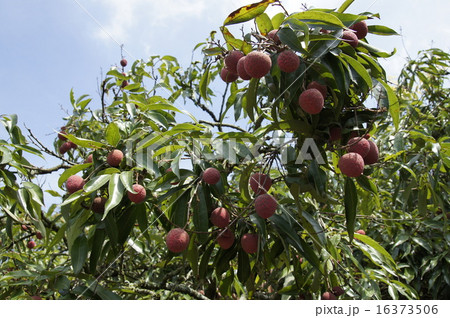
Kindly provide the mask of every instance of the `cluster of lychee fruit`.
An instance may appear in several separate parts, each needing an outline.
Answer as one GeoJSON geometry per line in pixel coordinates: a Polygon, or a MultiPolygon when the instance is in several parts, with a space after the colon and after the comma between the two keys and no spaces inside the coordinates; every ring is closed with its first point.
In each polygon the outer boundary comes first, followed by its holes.
{"type": "Polygon", "coordinates": [[[378,162],[379,152],[377,145],[371,140],[369,140],[370,136],[366,135],[362,137],[353,137],[349,139],[347,143],[347,147],[348,153],[343,155],[339,160],[338,165],[339,168],[343,174],[349,177],[357,177],[363,174],[365,165],[370,165],[378,162]]]}
{"type": "MultiPolygon", "coordinates": [[[[33,232],[32,228],[29,225],[23,224],[22,223],[21,228],[23,231],[28,232],[35,235],[37,239],[41,240],[43,237],[42,233],[39,231],[33,232]]],[[[36,247],[37,246],[36,242],[32,239],[31,239],[27,242],[26,246],[28,249],[32,249],[36,247]]]]}
{"type": "Polygon", "coordinates": [[[66,128],[67,127],[63,126],[58,134],[58,139],[62,141],[64,141],[63,142],[59,148],[59,153],[62,155],[66,153],[72,149],[77,149],[77,145],[71,141],[68,141],[66,135],[65,137],[66,132],[66,128]]]}

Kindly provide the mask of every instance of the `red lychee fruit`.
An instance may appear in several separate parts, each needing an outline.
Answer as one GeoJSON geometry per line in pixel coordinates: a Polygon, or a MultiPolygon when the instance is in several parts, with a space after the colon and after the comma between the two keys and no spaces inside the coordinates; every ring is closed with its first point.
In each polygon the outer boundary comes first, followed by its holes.
{"type": "Polygon", "coordinates": [[[340,286],[336,286],[332,288],[332,293],[337,297],[338,297],[344,294],[345,292],[340,286]]]}
{"type": "Polygon", "coordinates": [[[93,154],[91,154],[85,159],[84,163],[92,163],[93,161],[93,154]]]}
{"type": "Polygon", "coordinates": [[[277,208],[277,202],[274,197],[268,194],[262,194],[255,199],[255,210],[256,212],[261,218],[266,219],[272,216],[275,212],[277,208]]]}
{"type": "Polygon", "coordinates": [[[117,149],[113,149],[107,156],[106,161],[110,166],[114,167],[118,167],[120,164],[124,156],[122,151],[117,149]]]}
{"type": "Polygon", "coordinates": [[[210,218],[212,224],[220,228],[224,228],[229,224],[230,218],[229,212],[223,207],[219,207],[217,208],[212,211],[210,218]]]}
{"type": "Polygon", "coordinates": [[[316,81],[312,81],[312,82],[308,84],[307,89],[312,89],[314,88],[320,91],[325,101],[327,94],[327,86],[325,85],[323,85],[316,81]]]}
{"type": "Polygon", "coordinates": [[[266,193],[270,188],[272,184],[272,180],[271,179],[268,175],[261,173],[256,173],[252,175],[251,175],[249,183],[251,188],[255,193],[255,195],[258,195],[266,193]]]}
{"type": "Polygon", "coordinates": [[[329,128],[329,133],[330,137],[329,140],[331,141],[335,141],[341,139],[342,135],[342,131],[341,127],[337,126],[336,126],[329,128]]]}
{"type": "Polygon", "coordinates": [[[273,42],[277,44],[281,44],[281,42],[278,35],[277,36],[278,29],[274,29],[276,30],[271,30],[267,35],[267,37],[273,41],[273,42]]]}
{"type": "Polygon", "coordinates": [[[237,50],[233,50],[225,57],[224,61],[226,68],[230,71],[235,74],[237,74],[237,66],[238,62],[244,55],[241,51],[237,50]]]}
{"type": "Polygon", "coordinates": [[[370,149],[370,145],[367,139],[366,139],[359,137],[353,137],[347,142],[348,152],[358,153],[359,154],[364,158],[368,153],[370,149]]]}
{"type": "Polygon", "coordinates": [[[122,67],[126,67],[127,65],[127,60],[126,59],[122,59],[120,62],[120,64],[122,67]]]}
{"type": "Polygon", "coordinates": [[[212,167],[208,168],[203,172],[202,179],[205,183],[212,185],[216,184],[220,181],[221,177],[220,172],[215,168],[210,168],[212,167]]]}
{"type": "Polygon", "coordinates": [[[366,234],[364,230],[360,229],[361,230],[357,230],[356,233],[363,235],[365,235],[366,234]]]}
{"type": "Polygon", "coordinates": [[[244,56],[238,61],[237,66],[237,72],[240,78],[244,80],[250,80],[252,77],[246,72],[245,67],[245,61],[246,57],[244,56]]]}
{"type": "Polygon", "coordinates": [[[322,294],[321,300],[337,300],[337,297],[332,293],[327,291],[322,294]]]}
{"type": "Polygon", "coordinates": [[[32,249],[36,247],[36,243],[32,240],[30,240],[31,241],[28,241],[26,246],[28,247],[26,248],[32,249]]]}
{"type": "Polygon", "coordinates": [[[358,39],[357,35],[352,31],[344,31],[342,36],[342,40],[347,43],[351,45],[352,47],[356,48],[358,45],[359,40],[358,39]]]}
{"type": "Polygon", "coordinates": [[[70,141],[67,143],[69,143],[71,148],[73,149],[77,149],[78,147],[79,146],[74,143],[70,141]]]}
{"type": "Polygon", "coordinates": [[[354,30],[358,39],[362,39],[366,37],[368,33],[368,29],[367,25],[365,21],[360,21],[350,26],[350,29],[354,30]]]}
{"type": "Polygon", "coordinates": [[[272,63],[270,56],[261,51],[251,51],[246,57],[244,64],[245,69],[248,75],[254,78],[260,78],[265,76],[271,69],[272,63]]]}
{"type": "Polygon", "coordinates": [[[225,230],[220,232],[218,237],[217,238],[217,242],[221,248],[226,249],[230,248],[233,244],[235,239],[234,233],[229,229],[228,228],[225,230]]]}
{"type": "Polygon", "coordinates": [[[368,139],[372,136],[369,134],[365,134],[363,137],[363,138],[368,139]]]}
{"type": "Polygon", "coordinates": [[[37,239],[42,239],[43,237],[42,233],[39,231],[38,230],[35,234],[37,239]]]}
{"type": "Polygon", "coordinates": [[[66,190],[71,194],[83,188],[85,184],[85,182],[83,178],[77,175],[73,175],[69,177],[66,182],[66,190]]]}
{"type": "Polygon", "coordinates": [[[71,144],[70,142],[66,142],[62,144],[59,149],[59,153],[63,155],[64,154],[69,151],[72,147],[71,148],[71,144]]]}
{"type": "Polygon", "coordinates": [[[134,192],[138,192],[137,193],[127,192],[128,198],[133,202],[138,204],[146,200],[146,190],[142,185],[138,184],[134,184],[132,187],[134,192]]]}
{"type": "Polygon", "coordinates": [[[324,99],[322,93],[317,89],[311,88],[313,89],[308,89],[301,93],[300,97],[299,98],[299,104],[300,106],[306,113],[311,114],[318,114],[323,109],[324,105],[324,99]]]}
{"type": "Polygon", "coordinates": [[[227,83],[233,82],[237,80],[238,78],[238,74],[231,71],[226,67],[224,67],[220,72],[220,76],[223,81],[227,83]]]}
{"type": "Polygon", "coordinates": [[[339,160],[338,165],[339,168],[343,174],[349,177],[357,177],[361,175],[363,173],[364,169],[364,160],[360,154],[351,152],[353,153],[348,153],[343,155],[339,160]]]}
{"type": "Polygon", "coordinates": [[[364,158],[364,162],[366,165],[370,165],[378,162],[379,156],[379,151],[377,146],[372,140],[368,140],[368,141],[370,145],[370,149],[368,153],[364,158]]]}
{"type": "Polygon", "coordinates": [[[103,214],[105,209],[105,205],[107,200],[107,198],[103,197],[96,197],[92,202],[91,206],[91,210],[96,213],[103,214]]]}
{"type": "Polygon", "coordinates": [[[126,80],[124,80],[121,85],[121,88],[123,88],[129,85],[128,81],[126,80]]]}
{"type": "Polygon", "coordinates": [[[21,228],[23,231],[28,231],[28,229],[29,229],[27,225],[23,224],[22,223],[21,228]]]}
{"type": "Polygon", "coordinates": [[[67,139],[67,137],[62,134],[65,134],[65,131],[62,131],[58,133],[58,136],[59,140],[64,141],[68,140],[67,139]]]}
{"type": "Polygon", "coordinates": [[[257,234],[245,233],[241,238],[241,245],[243,249],[246,253],[256,253],[258,249],[258,236],[257,234]]]}
{"type": "Polygon", "coordinates": [[[289,73],[293,72],[297,70],[300,64],[300,58],[291,50],[285,50],[279,54],[277,59],[277,63],[281,71],[288,73],[289,73]]]}
{"type": "Polygon", "coordinates": [[[40,296],[35,295],[30,297],[32,298],[30,299],[35,300],[43,300],[40,296]]]}
{"type": "Polygon", "coordinates": [[[184,230],[180,228],[175,228],[171,230],[170,230],[166,237],[166,244],[169,250],[174,253],[178,253],[182,252],[188,248],[189,242],[190,239],[188,233],[184,230]]]}

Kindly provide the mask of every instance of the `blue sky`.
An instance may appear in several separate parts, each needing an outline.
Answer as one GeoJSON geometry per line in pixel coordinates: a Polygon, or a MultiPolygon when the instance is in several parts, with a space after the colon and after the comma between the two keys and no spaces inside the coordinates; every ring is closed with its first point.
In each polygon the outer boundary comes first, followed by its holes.
{"type": "MultiPolygon", "coordinates": [[[[124,44],[126,57],[130,62],[136,59],[145,59],[151,55],[174,55],[185,67],[190,60],[193,46],[206,38],[211,30],[217,30],[227,15],[240,6],[255,2],[251,0],[169,0],[163,1],[137,0],[17,0],[0,2],[0,57],[2,72],[0,78],[0,114],[17,113],[22,129],[24,122],[46,145],[51,146],[56,135],[55,131],[62,125],[66,110],[70,111],[69,92],[72,87],[76,96],[89,93],[94,99],[92,107],[99,106],[98,83],[102,73],[106,73],[110,67],[118,64],[120,59],[120,44],[124,44]]],[[[419,50],[435,46],[450,52],[450,24],[447,19],[450,6],[449,0],[424,1],[420,0],[356,0],[348,11],[354,13],[367,11],[381,13],[381,20],[368,23],[386,25],[402,33],[403,37],[376,37],[369,35],[368,39],[373,45],[387,50],[398,49],[397,55],[388,62],[383,62],[390,78],[395,80],[408,53],[414,58],[419,50]]],[[[314,0],[308,1],[286,0],[282,2],[289,12],[299,11],[301,2],[316,7],[337,8],[344,0],[314,0]]],[[[41,165],[50,166],[59,162],[50,158],[41,165]]],[[[278,12],[277,9],[270,9],[268,13],[278,12]]],[[[6,138],[1,131],[0,138],[6,138]]]]}

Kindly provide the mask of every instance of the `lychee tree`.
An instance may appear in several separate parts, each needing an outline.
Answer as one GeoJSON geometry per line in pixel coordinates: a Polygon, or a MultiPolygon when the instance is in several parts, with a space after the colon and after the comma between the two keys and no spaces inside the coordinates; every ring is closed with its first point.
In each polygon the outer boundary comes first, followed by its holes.
{"type": "MultiPolygon", "coordinates": [[[[38,141],[29,130],[32,147],[21,133],[14,116],[1,118],[12,142],[2,144],[2,191],[0,195],[5,221],[6,239],[11,241],[1,261],[15,271],[27,268],[20,256],[36,229],[43,235],[43,242],[31,246],[35,254],[32,279],[36,284],[25,293],[65,299],[208,298],[316,299],[337,297],[349,299],[380,299],[392,296],[392,289],[408,298],[418,298],[417,292],[398,276],[400,271],[393,257],[375,240],[359,231],[362,200],[378,195],[377,179],[370,176],[378,170],[379,149],[373,139],[388,122],[396,129],[400,122],[400,105],[378,60],[392,55],[371,46],[366,38],[367,32],[372,36],[397,34],[389,28],[372,23],[379,15],[370,13],[356,14],[344,13],[352,1],[346,1],[337,11],[300,8],[302,12],[288,13],[279,1],[267,0],[240,8],[229,15],[220,30],[225,41],[218,40],[217,32],[212,32],[207,41],[196,46],[195,50],[201,49],[202,58],[183,69],[173,56],[153,56],[148,61],[136,60],[127,71],[128,62],[121,59],[120,67],[110,69],[101,85],[100,108],[95,108],[87,96],[70,96],[73,113],[57,133],[52,150],[38,141]],[[43,212],[43,191],[35,183],[15,181],[15,172],[31,180],[36,175],[61,170],[58,185],[63,192],[60,203],[43,212]],[[60,158],[62,165],[49,169],[37,168],[23,158],[23,151],[40,156],[44,153],[60,158]],[[183,102],[202,110],[204,115],[195,117],[184,109],[183,102]],[[240,39],[229,31],[236,24],[250,25],[249,31],[239,30],[240,39]],[[281,9],[271,18],[264,12],[270,4],[281,9]],[[217,89],[223,89],[223,96],[216,96],[217,89]]],[[[12,283],[6,292],[24,296],[12,283]]]]}

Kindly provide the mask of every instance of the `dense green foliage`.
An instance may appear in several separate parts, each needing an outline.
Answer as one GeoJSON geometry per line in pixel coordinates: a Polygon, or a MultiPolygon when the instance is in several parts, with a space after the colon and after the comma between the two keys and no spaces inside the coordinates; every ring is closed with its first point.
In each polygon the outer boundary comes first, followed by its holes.
{"type": "MultiPolygon", "coordinates": [[[[216,31],[194,49],[202,51],[202,59],[183,68],[173,56],[153,56],[147,61],[135,61],[128,72],[113,68],[101,84],[101,109],[94,109],[88,96],[69,95],[74,114],[67,117],[63,134],[76,146],[63,155],[58,152],[64,140],[56,139],[51,151],[32,136],[24,137],[14,115],[0,117],[7,133],[0,141],[0,299],[26,299],[35,294],[48,299],[319,299],[323,292],[340,285],[346,293],[340,299],[441,299],[449,297],[450,280],[448,247],[450,239],[447,213],[450,159],[448,114],[450,91],[447,80],[450,56],[437,49],[421,52],[419,58],[405,65],[396,89],[388,85],[385,72],[377,59],[393,55],[372,47],[365,38],[355,48],[341,39],[344,30],[356,22],[380,17],[371,13],[356,15],[344,13],[351,1],[347,1],[337,10],[311,10],[290,14],[283,11],[271,18],[264,12],[268,5],[281,5],[278,1],[265,0],[229,14],[221,28],[225,43],[218,41],[216,31]],[[224,57],[234,48],[246,53],[263,49],[272,59],[272,70],[262,78],[224,84],[219,77],[224,57]],[[380,162],[366,167],[363,175],[353,178],[342,176],[337,165],[351,134],[362,136],[370,134],[380,149],[380,162]],[[250,175],[256,172],[268,173],[274,183],[269,192],[279,202],[276,214],[265,220],[253,212],[255,196],[249,186],[250,175]],[[319,81],[329,87],[324,109],[318,115],[309,115],[298,107],[299,96],[311,81],[319,81]],[[61,170],[58,185],[64,192],[68,177],[78,174],[87,181],[82,190],[63,195],[40,188],[35,176],[61,170]],[[212,225],[208,217],[216,206],[226,207],[231,215],[230,228],[237,239],[229,249],[220,248],[216,241],[222,230],[212,225]],[[191,236],[186,252],[176,254],[168,251],[165,241],[166,233],[174,227],[184,228],[191,236]],[[293,73],[283,73],[275,63],[279,53],[289,48],[301,57],[300,67],[293,73]],[[238,242],[244,233],[258,233],[258,253],[246,254],[238,242]],[[47,169],[36,167],[30,158],[46,154],[61,158],[61,166],[47,169]],[[239,39],[230,32],[229,25],[243,23],[253,21],[257,28],[239,39]],[[135,204],[126,195],[137,182],[147,189],[146,202],[135,204]],[[208,166],[220,170],[221,180],[213,186],[202,182],[202,173],[208,166]],[[126,156],[118,167],[110,167],[105,160],[112,149],[121,149],[126,156]],[[94,213],[91,208],[94,198],[99,196],[107,199],[103,213],[94,213]],[[62,201],[49,207],[44,204],[44,191],[62,201]],[[330,142],[331,127],[341,127],[342,139],[330,142]],[[203,115],[195,116],[184,110],[183,103],[194,105],[203,115]],[[266,37],[268,32],[279,28],[280,45],[266,37]],[[309,145],[313,157],[305,157],[304,144],[309,145]],[[32,238],[38,245],[32,249],[25,247],[32,238]],[[353,233],[364,228],[366,235],[353,233]],[[85,161],[92,154],[93,162],[85,161]],[[35,238],[38,231],[43,239],[35,238]]],[[[368,30],[373,35],[394,35],[394,30],[373,23],[368,30]]]]}

